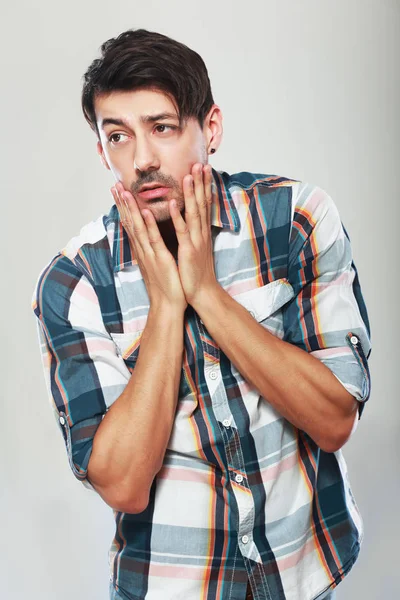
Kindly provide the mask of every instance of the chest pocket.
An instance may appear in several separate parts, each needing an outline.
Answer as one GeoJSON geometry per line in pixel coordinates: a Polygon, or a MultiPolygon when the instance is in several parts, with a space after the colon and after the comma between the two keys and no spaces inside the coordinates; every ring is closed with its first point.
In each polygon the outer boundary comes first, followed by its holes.
{"type": "MultiPolygon", "coordinates": [[[[281,310],[283,306],[293,298],[295,294],[293,289],[286,278],[282,278],[255,289],[233,296],[234,299],[248,310],[251,315],[265,328],[271,333],[279,338],[283,339],[283,319],[281,310]]],[[[232,373],[238,382],[244,381],[244,377],[237,369],[233,363],[231,363],[231,369],[232,373]]],[[[255,397],[258,397],[258,392],[254,389],[255,397]]]]}
{"type": "Polygon", "coordinates": [[[110,333],[116,347],[116,352],[119,357],[123,359],[127,366],[132,368],[135,366],[138,356],[140,346],[140,342],[143,330],[137,331],[126,333],[110,333]]]}
{"type": "Polygon", "coordinates": [[[233,296],[234,299],[248,310],[251,315],[261,324],[268,326],[270,321],[271,324],[278,311],[290,300],[294,297],[294,290],[286,278],[281,278],[265,285],[233,296]]]}

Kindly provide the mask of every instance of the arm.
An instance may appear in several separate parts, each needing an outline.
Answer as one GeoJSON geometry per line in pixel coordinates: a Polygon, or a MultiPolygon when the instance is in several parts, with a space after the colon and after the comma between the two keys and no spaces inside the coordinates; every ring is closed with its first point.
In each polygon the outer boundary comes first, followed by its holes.
{"type": "Polygon", "coordinates": [[[215,287],[212,292],[199,299],[194,308],[205,324],[209,333],[247,381],[251,383],[290,423],[308,433],[320,448],[327,452],[333,452],[341,447],[349,436],[354,423],[358,403],[324,364],[313,356],[291,344],[281,340],[269,332],[252,317],[249,312],[220,287],[215,287]]]}
{"type": "Polygon", "coordinates": [[[154,478],[162,466],[167,444],[172,430],[178,396],[183,352],[183,329],[184,312],[187,305],[181,285],[177,267],[161,236],[153,214],[148,209],[141,214],[133,196],[124,191],[122,184],[118,183],[112,190],[122,222],[130,241],[132,255],[137,261],[149,295],[150,307],[147,323],[142,335],[139,356],[133,373],[124,391],[105,416],[96,433],[89,465],[89,479],[106,502],[120,511],[134,513],[142,512],[148,505],[150,488],[154,478]],[[125,203],[120,200],[124,193],[125,203]]]}
{"type": "Polygon", "coordinates": [[[45,378],[56,420],[62,431],[72,472],[85,486],[96,490],[112,508],[126,512],[139,512],[145,508],[151,483],[162,462],[173,421],[177,399],[182,361],[183,337],[183,309],[169,307],[166,303],[150,309],[146,326],[142,334],[139,356],[131,375],[104,326],[98,299],[89,281],[70,259],[59,255],[41,274],[34,296],[33,305],[37,320],[45,378]]]}
{"type": "Polygon", "coordinates": [[[288,281],[293,289],[294,297],[283,309],[284,340],[278,339],[253,320],[244,308],[228,295],[216,281],[212,263],[209,227],[210,194],[202,194],[201,169],[194,168],[194,191],[189,184],[186,190],[186,224],[176,212],[172,214],[182,254],[179,264],[180,275],[187,300],[194,308],[217,343],[246,379],[292,424],[308,433],[320,448],[332,453],[343,445],[351,433],[357,414],[357,408],[369,397],[369,374],[365,358],[369,353],[369,326],[348,239],[333,201],[322,189],[314,187],[302,190],[297,197],[288,252],[288,281]],[[200,228],[202,235],[196,234],[200,228]]]}
{"type": "MultiPolygon", "coordinates": [[[[86,276],[74,260],[59,254],[41,274],[34,293],[33,306],[37,318],[45,377],[57,420],[62,430],[71,468],[75,476],[86,485],[96,489],[106,502],[119,511],[140,512],[146,507],[153,478],[161,466],[174,419],[182,361],[183,341],[183,316],[187,304],[183,294],[175,261],[164,245],[154,221],[150,225],[151,244],[143,221],[137,211],[135,215],[135,253],[149,294],[150,306],[147,323],[142,336],[140,353],[132,376],[121,357],[117,354],[115,345],[104,325],[97,295],[90,282],[89,268],[86,276]]],[[[128,218],[125,225],[129,228],[130,222],[128,218]]]]}
{"type": "Polygon", "coordinates": [[[131,377],[123,392],[113,404],[102,421],[96,433],[88,469],[88,476],[92,484],[104,500],[115,509],[124,512],[135,513],[143,511],[147,506],[150,487],[155,476],[161,467],[173,424],[178,395],[183,351],[183,313],[174,312],[165,307],[165,310],[154,311],[150,310],[145,328],[142,335],[139,356],[131,377]]]}

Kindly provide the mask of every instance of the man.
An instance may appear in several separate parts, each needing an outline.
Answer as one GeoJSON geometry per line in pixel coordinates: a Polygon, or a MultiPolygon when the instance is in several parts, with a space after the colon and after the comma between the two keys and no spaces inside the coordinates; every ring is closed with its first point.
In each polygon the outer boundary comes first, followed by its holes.
{"type": "Polygon", "coordinates": [[[48,386],[74,475],[115,510],[116,532],[110,552],[110,599],[297,599],[332,598],[334,589],[357,561],[363,526],[349,486],[341,449],[353,431],[369,393],[369,325],[348,238],[332,199],[321,188],[275,175],[244,173],[233,175],[211,169],[208,160],[222,141],[222,112],[214,102],[205,65],[198,54],[166,36],[144,30],[129,30],[102,45],[102,55],[86,72],[81,104],[86,118],[96,135],[99,158],[117,181],[111,190],[115,201],[110,213],[87,225],[41,272],[33,298],[48,386]]]}

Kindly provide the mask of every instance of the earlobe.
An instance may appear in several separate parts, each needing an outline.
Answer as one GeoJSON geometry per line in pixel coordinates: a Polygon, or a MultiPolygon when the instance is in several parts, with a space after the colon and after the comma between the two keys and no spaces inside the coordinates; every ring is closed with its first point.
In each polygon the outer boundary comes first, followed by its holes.
{"type": "Polygon", "coordinates": [[[111,170],[110,166],[109,166],[104,154],[103,148],[100,141],[98,141],[97,144],[97,153],[99,154],[101,162],[106,169],[111,170]]]}
{"type": "Polygon", "coordinates": [[[206,118],[206,129],[207,143],[208,153],[211,154],[215,153],[219,146],[221,142],[223,133],[222,120],[223,119],[221,110],[217,105],[213,105],[208,114],[206,118]]]}

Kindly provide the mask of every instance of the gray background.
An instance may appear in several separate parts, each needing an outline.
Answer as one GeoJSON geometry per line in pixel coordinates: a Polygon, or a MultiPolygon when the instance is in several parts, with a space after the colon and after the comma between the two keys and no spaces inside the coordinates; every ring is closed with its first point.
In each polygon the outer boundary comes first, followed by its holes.
{"type": "Polygon", "coordinates": [[[5,269],[1,293],[2,333],[1,419],[0,562],[1,597],[8,600],[68,600],[106,600],[108,593],[108,548],[113,535],[113,513],[96,494],[84,488],[70,473],[61,435],[53,418],[43,378],[33,313],[29,304],[39,271],[84,224],[110,209],[112,175],[102,167],[95,151],[96,140],[80,112],[81,77],[103,41],[131,27],[143,27],[175,37],[200,53],[208,66],[214,97],[224,113],[225,137],[221,148],[212,160],[213,167],[231,172],[245,170],[278,174],[315,183],[327,190],[336,202],[350,236],[373,329],[373,351],[370,362],[374,389],[357,431],[344,450],[354,493],[363,516],[366,532],[361,555],[352,572],[338,588],[338,600],[398,598],[399,579],[396,555],[399,537],[399,451],[396,439],[399,426],[398,390],[395,386],[399,324],[397,267],[398,185],[400,150],[399,99],[399,2],[386,0],[200,2],[52,2],[44,0],[38,3],[18,2],[2,6],[1,47],[1,255],[5,269]]]}

